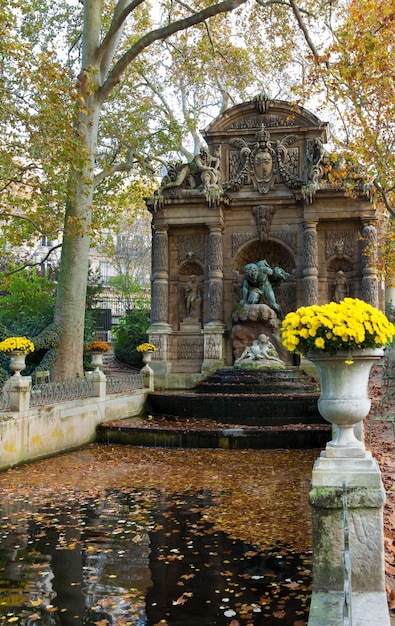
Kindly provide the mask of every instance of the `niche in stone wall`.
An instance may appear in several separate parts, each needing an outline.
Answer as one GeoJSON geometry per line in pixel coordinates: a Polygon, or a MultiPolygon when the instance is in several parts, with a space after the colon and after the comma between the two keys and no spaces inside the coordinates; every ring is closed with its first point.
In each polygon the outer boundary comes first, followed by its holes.
{"type": "MultiPolygon", "coordinates": [[[[295,262],[293,254],[285,245],[278,241],[271,239],[264,241],[254,240],[242,247],[236,254],[233,264],[234,283],[241,285],[244,266],[249,263],[256,263],[260,260],[266,259],[271,267],[280,267],[290,274],[295,274],[295,262]]],[[[296,288],[294,279],[282,283],[275,288],[276,299],[285,313],[296,309],[296,288]]],[[[235,300],[234,305],[236,305],[240,299],[240,290],[234,288],[235,300]]]]}
{"type": "Polygon", "coordinates": [[[198,262],[194,260],[192,261],[187,261],[179,267],[178,282],[178,323],[188,320],[192,323],[201,325],[203,313],[204,277],[204,273],[202,265],[198,262]]]}
{"type": "Polygon", "coordinates": [[[346,297],[355,297],[355,280],[356,278],[353,263],[344,255],[340,257],[336,256],[329,260],[327,264],[327,287],[328,301],[332,301],[335,299],[339,299],[339,295],[335,296],[336,288],[338,283],[337,295],[341,293],[346,297]]]}

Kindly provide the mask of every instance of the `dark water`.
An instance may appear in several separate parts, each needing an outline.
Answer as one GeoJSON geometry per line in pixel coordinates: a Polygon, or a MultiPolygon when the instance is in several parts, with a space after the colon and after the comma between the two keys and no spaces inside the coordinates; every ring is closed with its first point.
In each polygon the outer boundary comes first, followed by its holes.
{"type": "MultiPolygon", "coordinates": [[[[29,494],[16,494],[15,500],[0,507],[1,529],[0,554],[0,624],[47,625],[115,625],[248,626],[285,624],[301,626],[307,622],[311,580],[311,554],[307,551],[300,553],[290,544],[274,539],[257,548],[219,529],[210,520],[206,512],[218,506],[218,494],[208,488],[168,493],[154,488],[130,489],[108,488],[79,496],[77,492],[60,487],[55,502],[50,489],[47,498],[41,486],[38,500],[29,494]]],[[[273,516],[273,512],[268,502],[267,517],[273,516]]],[[[306,479],[311,468],[306,464],[306,479]]],[[[246,524],[250,520],[246,510],[246,524]]]]}

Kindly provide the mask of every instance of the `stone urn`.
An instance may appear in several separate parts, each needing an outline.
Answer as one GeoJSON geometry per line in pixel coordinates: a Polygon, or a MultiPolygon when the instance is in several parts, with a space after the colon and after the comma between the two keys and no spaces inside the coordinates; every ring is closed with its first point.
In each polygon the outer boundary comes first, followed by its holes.
{"type": "Polygon", "coordinates": [[[14,372],[13,376],[20,377],[22,372],[25,368],[26,364],[25,361],[26,357],[26,353],[19,350],[15,350],[8,353],[10,360],[10,369],[14,372]]]}
{"type": "Polygon", "coordinates": [[[94,366],[94,371],[99,371],[100,366],[103,366],[103,353],[101,352],[91,352],[91,361],[93,368],[94,366]]]}
{"type": "Polygon", "coordinates": [[[365,451],[363,442],[357,439],[354,432],[354,426],[360,422],[368,415],[371,405],[371,401],[368,396],[368,383],[371,369],[374,363],[382,357],[383,349],[359,349],[352,351],[352,355],[346,351],[339,351],[335,354],[313,351],[309,351],[306,356],[317,368],[320,380],[320,396],[318,402],[318,408],[320,413],[325,420],[337,426],[337,436],[326,446],[332,449],[334,456],[358,456],[365,451]]]}
{"type": "Polygon", "coordinates": [[[149,364],[151,361],[153,353],[152,349],[151,351],[147,351],[142,353],[142,359],[144,363],[145,364],[149,364]]]}

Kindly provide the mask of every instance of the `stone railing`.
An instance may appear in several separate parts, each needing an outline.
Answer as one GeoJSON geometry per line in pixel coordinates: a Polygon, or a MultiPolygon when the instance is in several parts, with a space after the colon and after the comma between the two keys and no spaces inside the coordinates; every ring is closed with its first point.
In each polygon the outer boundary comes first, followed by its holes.
{"type": "Polygon", "coordinates": [[[19,464],[78,448],[86,445],[96,440],[96,429],[99,424],[141,416],[144,411],[147,394],[153,387],[153,372],[145,372],[128,375],[122,374],[106,378],[101,370],[96,370],[86,379],[77,379],[72,381],[39,383],[32,386],[30,377],[12,376],[5,384],[1,394],[0,417],[0,471],[19,464]]]}
{"type": "Polygon", "coordinates": [[[152,387],[152,380],[146,378],[140,372],[131,374],[118,374],[107,378],[101,371],[93,372],[89,377],[59,382],[51,382],[31,384],[31,377],[11,377],[6,383],[0,393],[0,412],[26,410],[30,407],[36,407],[61,403],[81,398],[98,397],[102,398],[109,394],[121,393],[144,388],[146,382],[148,387],[152,387]]]}

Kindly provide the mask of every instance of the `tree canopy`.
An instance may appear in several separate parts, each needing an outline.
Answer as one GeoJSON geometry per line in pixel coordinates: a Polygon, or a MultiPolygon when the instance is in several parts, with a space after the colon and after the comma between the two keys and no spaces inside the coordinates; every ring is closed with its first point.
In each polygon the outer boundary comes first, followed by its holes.
{"type": "Polygon", "coordinates": [[[225,107],[263,91],[271,97],[292,98],[333,121],[338,149],[345,150],[367,173],[376,199],[393,216],[394,142],[394,51],[392,41],[394,13],[391,0],[237,0],[184,2],[163,0],[153,3],[148,0],[86,0],[82,2],[0,0],[0,194],[1,244],[7,253],[2,262],[3,271],[20,243],[27,263],[37,237],[63,240],[56,314],[56,320],[65,326],[57,364],[57,377],[66,378],[80,371],[82,361],[83,321],[89,246],[118,220],[120,213],[138,206],[144,192],[157,174],[163,159],[178,155],[188,158],[197,151],[201,138],[198,131],[225,107]],[[65,348],[74,355],[73,360],[65,356],[65,348]]]}

